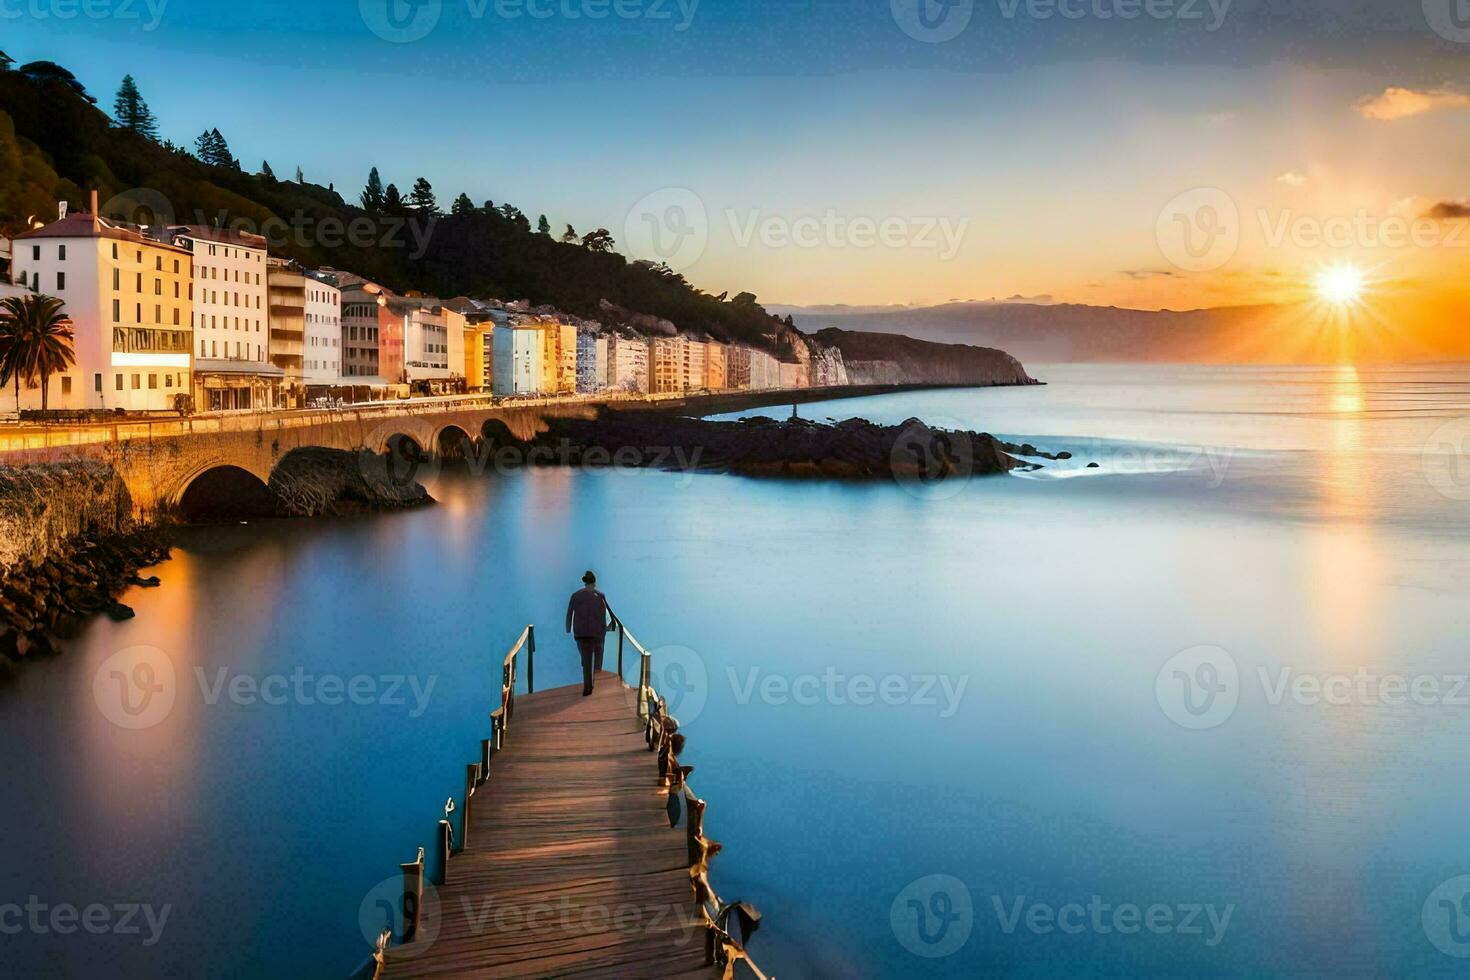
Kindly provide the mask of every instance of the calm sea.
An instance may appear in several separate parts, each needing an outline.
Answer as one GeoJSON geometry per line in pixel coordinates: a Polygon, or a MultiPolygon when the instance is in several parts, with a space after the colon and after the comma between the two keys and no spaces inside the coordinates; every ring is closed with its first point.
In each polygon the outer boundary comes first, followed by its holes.
{"type": "Polygon", "coordinates": [[[449,470],[429,476],[440,506],[400,516],[191,530],[161,574],[164,588],[129,594],[136,620],[95,623],[64,657],[31,665],[1,692],[0,976],[344,977],[367,953],[359,906],[431,833],[486,730],[502,654],[524,624],[539,624],[538,687],[573,682],[576,658],[559,631],[567,594],[590,565],[626,623],[661,657],[661,679],[686,727],[695,787],[709,802],[718,889],[765,912],[756,959],[778,977],[1043,975],[1464,975],[1470,952],[1470,684],[1470,368],[1249,369],[1032,366],[1048,388],[933,392],[802,406],[803,416],[962,424],[1076,455],[1035,475],[911,485],[754,480],[714,475],[550,470],[475,477],[449,470]],[[143,662],[168,668],[133,680],[171,687],[141,716],[119,711],[110,670],[143,662]],[[54,910],[95,905],[96,935],[54,910]]]}

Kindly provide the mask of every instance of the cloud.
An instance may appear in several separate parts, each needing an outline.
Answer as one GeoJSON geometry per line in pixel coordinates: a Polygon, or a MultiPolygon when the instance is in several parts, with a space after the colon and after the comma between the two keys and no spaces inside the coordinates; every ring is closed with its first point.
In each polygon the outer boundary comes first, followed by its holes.
{"type": "Polygon", "coordinates": [[[1145,280],[1157,277],[1170,278],[1178,277],[1178,273],[1170,270],[1144,269],[1142,270],[1123,270],[1121,274],[1126,277],[1136,280],[1145,280]]]}
{"type": "Polygon", "coordinates": [[[1356,105],[1357,111],[1367,119],[1378,121],[1391,121],[1415,116],[1443,109],[1470,108],[1470,96],[1450,88],[1421,91],[1403,88],[1388,88],[1381,95],[1363,98],[1356,105]]]}
{"type": "Polygon", "coordinates": [[[1307,183],[1308,179],[1305,175],[1294,171],[1289,171],[1277,177],[1277,182],[1292,187],[1300,187],[1307,183]]]}
{"type": "Polygon", "coordinates": [[[1445,202],[1437,204],[1424,214],[1424,217],[1433,220],[1449,220],[1470,218],[1470,199],[1461,201],[1445,202]]]}

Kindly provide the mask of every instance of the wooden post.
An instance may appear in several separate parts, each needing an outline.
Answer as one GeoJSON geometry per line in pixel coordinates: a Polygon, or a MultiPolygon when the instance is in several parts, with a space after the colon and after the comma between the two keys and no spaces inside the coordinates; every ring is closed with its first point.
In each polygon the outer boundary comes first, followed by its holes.
{"type": "Polygon", "coordinates": [[[404,932],[401,942],[405,944],[412,942],[416,936],[420,923],[424,870],[424,848],[419,847],[416,862],[400,865],[403,881],[402,904],[404,923],[404,932]]]}
{"type": "Polygon", "coordinates": [[[460,839],[459,850],[463,851],[468,845],[468,833],[470,826],[472,798],[479,780],[480,770],[480,764],[472,763],[466,766],[466,788],[463,803],[462,831],[460,839]]]}
{"type": "Polygon", "coordinates": [[[527,677],[528,693],[534,693],[534,655],[536,647],[535,640],[535,627],[532,625],[527,628],[528,637],[527,648],[527,677]]]}
{"type": "MultiPolygon", "coordinates": [[[[703,849],[700,839],[702,837],[703,821],[706,804],[703,800],[693,798],[691,794],[686,794],[687,810],[686,820],[688,841],[688,855],[691,868],[696,867],[703,859],[703,849]]],[[[682,786],[677,789],[683,793],[682,786]]]]}
{"type": "Polygon", "coordinates": [[[480,741],[481,751],[481,777],[480,782],[482,783],[488,779],[488,773],[491,756],[491,740],[487,739],[480,741]]]}
{"type": "Polygon", "coordinates": [[[442,886],[447,880],[447,872],[451,853],[452,827],[449,819],[441,819],[438,826],[438,850],[440,874],[438,884],[442,886]]]}
{"type": "Polygon", "coordinates": [[[491,726],[491,739],[493,751],[499,752],[503,747],[503,709],[498,709],[490,714],[491,726]]]}

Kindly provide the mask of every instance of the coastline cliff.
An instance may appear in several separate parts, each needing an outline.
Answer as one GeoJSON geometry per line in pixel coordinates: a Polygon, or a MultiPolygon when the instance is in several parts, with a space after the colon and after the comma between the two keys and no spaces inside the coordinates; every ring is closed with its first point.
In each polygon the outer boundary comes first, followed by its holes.
{"type": "Polygon", "coordinates": [[[945,384],[986,386],[1039,384],[1016,358],[1001,350],[960,344],[941,344],[896,334],[863,332],[826,328],[813,335],[818,344],[839,350],[851,384],[945,384]]]}

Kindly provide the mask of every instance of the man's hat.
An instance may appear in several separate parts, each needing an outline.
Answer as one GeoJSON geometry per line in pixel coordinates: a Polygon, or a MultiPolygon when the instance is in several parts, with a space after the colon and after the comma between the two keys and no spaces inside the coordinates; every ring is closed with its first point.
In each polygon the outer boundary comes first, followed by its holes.
{"type": "Polygon", "coordinates": [[[593,571],[587,570],[582,578],[583,582],[589,585],[595,583],[596,577],[593,571]]]}

